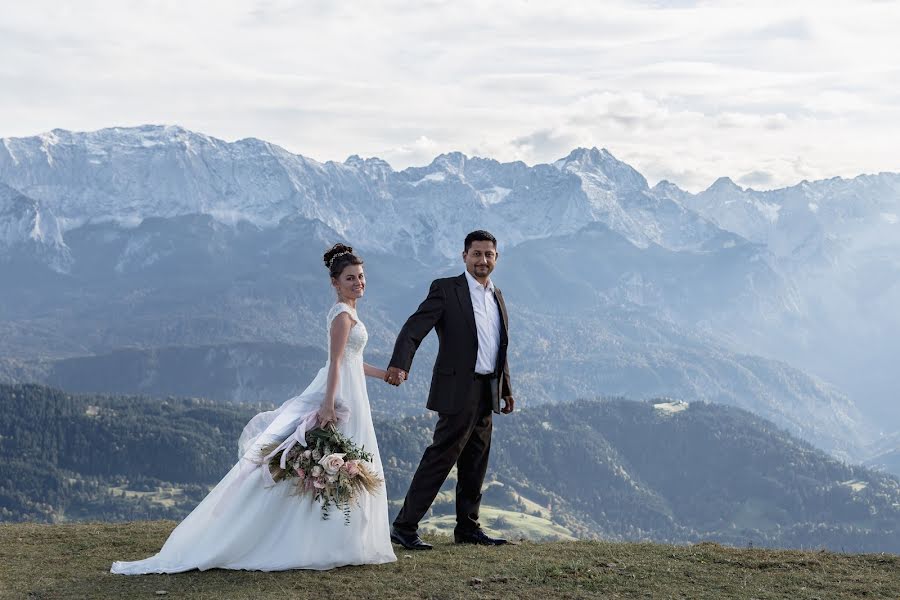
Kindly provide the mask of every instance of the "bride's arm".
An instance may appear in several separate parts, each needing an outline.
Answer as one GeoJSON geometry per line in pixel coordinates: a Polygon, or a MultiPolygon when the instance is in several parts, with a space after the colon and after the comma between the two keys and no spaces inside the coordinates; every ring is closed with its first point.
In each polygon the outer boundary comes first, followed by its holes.
{"type": "Polygon", "coordinates": [[[366,363],[364,363],[364,372],[366,376],[378,378],[384,381],[387,381],[387,371],[373,366],[366,363]]]}
{"type": "Polygon", "coordinates": [[[335,317],[332,322],[330,333],[330,350],[329,363],[324,400],[318,412],[320,425],[324,427],[330,423],[336,422],[335,405],[335,396],[340,380],[340,366],[352,325],[352,320],[349,314],[345,312],[335,317]]]}

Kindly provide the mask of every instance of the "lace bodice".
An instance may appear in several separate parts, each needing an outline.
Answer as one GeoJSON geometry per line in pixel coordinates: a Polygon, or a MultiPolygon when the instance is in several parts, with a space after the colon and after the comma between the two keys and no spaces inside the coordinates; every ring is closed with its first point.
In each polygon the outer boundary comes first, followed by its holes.
{"type": "Polygon", "coordinates": [[[363,350],[368,340],[368,334],[364,324],[360,321],[355,309],[344,303],[336,303],[329,312],[327,318],[327,325],[328,337],[327,346],[330,354],[330,347],[331,339],[330,334],[331,324],[335,317],[343,312],[347,312],[355,323],[351,329],[344,353],[344,358],[354,358],[361,359],[363,350]]]}

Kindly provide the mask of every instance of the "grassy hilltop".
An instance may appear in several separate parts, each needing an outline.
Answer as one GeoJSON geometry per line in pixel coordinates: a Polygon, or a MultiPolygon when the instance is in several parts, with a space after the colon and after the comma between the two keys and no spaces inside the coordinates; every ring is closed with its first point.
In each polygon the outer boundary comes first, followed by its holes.
{"type": "Polygon", "coordinates": [[[438,540],[434,551],[415,553],[398,551],[398,562],[390,565],[340,568],[329,572],[295,571],[272,573],[215,570],[174,575],[114,576],[107,572],[113,559],[139,559],[155,553],[175,524],[170,520],[119,524],[2,524],[0,530],[0,598],[54,599],[59,598],[219,598],[353,598],[382,599],[405,598],[505,598],[550,600],[555,598],[758,599],[824,600],[857,598],[900,599],[900,557],[888,554],[851,555],[826,552],[727,548],[710,542],[686,546],[597,542],[526,543],[498,548],[455,546],[445,538],[438,540]]]}

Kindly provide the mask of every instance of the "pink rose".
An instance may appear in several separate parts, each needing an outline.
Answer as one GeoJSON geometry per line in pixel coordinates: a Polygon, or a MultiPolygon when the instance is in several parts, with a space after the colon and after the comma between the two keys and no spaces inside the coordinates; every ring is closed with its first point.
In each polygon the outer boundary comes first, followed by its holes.
{"type": "Polygon", "coordinates": [[[358,465],[360,460],[352,460],[345,463],[344,467],[346,471],[351,477],[356,477],[359,473],[359,469],[358,465]]]}
{"type": "Polygon", "coordinates": [[[295,468],[295,472],[298,478],[303,479],[305,476],[305,471],[301,468],[295,468]]]}
{"type": "Polygon", "coordinates": [[[319,489],[323,489],[327,486],[326,485],[323,481],[319,480],[315,480],[313,483],[314,487],[319,489]]]}
{"type": "Polygon", "coordinates": [[[335,475],[345,463],[344,458],[345,454],[341,453],[334,453],[319,459],[319,465],[321,465],[329,475],[335,475]]]}

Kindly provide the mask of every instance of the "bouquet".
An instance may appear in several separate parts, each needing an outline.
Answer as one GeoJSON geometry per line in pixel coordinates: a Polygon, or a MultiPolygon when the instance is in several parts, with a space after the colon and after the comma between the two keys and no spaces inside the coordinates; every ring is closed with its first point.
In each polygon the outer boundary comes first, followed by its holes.
{"type": "Polygon", "coordinates": [[[331,507],[337,506],[344,512],[345,524],[349,526],[352,502],[358,503],[359,495],[364,492],[375,493],[384,482],[371,468],[372,454],[359,447],[349,438],[343,435],[332,426],[325,428],[315,428],[305,432],[304,443],[297,439],[292,443],[274,444],[262,449],[262,464],[267,467],[274,482],[289,481],[299,495],[309,495],[321,504],[322,518],[328,520],[331,507]]]}

